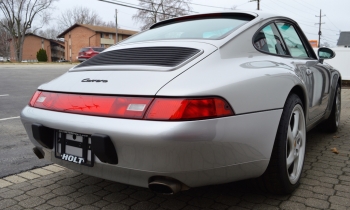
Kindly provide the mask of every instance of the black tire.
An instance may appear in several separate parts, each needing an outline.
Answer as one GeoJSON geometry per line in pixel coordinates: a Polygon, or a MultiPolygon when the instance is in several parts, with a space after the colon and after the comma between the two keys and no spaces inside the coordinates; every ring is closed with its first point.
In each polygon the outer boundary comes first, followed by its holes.
{"type": "Polygon", "coordinates": [[[336,90],[332,107],[332,110],[330,115],[328,119],[325,120],[322,124],[322,129],[328,132],[333,133],[337,131],[339,126],[340,119],[341,105],[341,90],[339,84],[338,84],[336,88],[336,90]]]}
{"type": "Polygon", "coordinates": [[[292,93],[288,97],[284,106],[283,111],[276,136],[270,161],[267,169],[262,176],[257,179],[260,187],[265,191],[275,194],[289,194],[295,190],[300,184],[300,179],[304,161],[306,140],[305,114],[304,114],[302,101],[300,99],[297,95],[292,93]],[[287,161],[292,159],[294,160],[288,168],[287,161]],[[295,138],[293,134],[295,132],[294,127],[296,126],[297,131],[295,138]],[[295,179],[293,179],[294,168],[296,171],[295,179]],[[299,137],[301,137],[301,142],[299,146],[299,137]],[[298,151],[297,147],[299,148],[299,152],[293,153],[293,151],[298,151]],[[302,131],[299,132],[299,126],[302,131]],[[298,121],[297,125],[294,121],[298,121]],[[291,155],[287,158],[287,154],[291,155]],[[296,163],[300,165],[295,166],[296,163]],[[293,154],[298,154],[294,156],[293,154]],[[298,160],[296,158],[297,155],[298,160]]]}

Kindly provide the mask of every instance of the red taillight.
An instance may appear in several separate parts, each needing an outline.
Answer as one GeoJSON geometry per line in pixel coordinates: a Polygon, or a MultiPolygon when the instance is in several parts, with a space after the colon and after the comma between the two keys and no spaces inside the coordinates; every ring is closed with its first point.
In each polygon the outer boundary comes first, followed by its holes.
{"type": "Polygon", "coordinates": [[[155,99],[145,117],[145,119],[154,120],[186,120],[203,119],[219,117],[228,116],[233,115],[233,111],[226,101],[220,98],[191,99],[184,99],[159,98],[155,99]]]}
{"type": "Polygon", "coordinates": [[[38,97],[34,104],[34,107],[56,111],[73,113],[91,115],[114,117],[127,118],[142,119],[144,114],[146,110],[153,98],[141,98],[127,97],[105,96],[82,95],[74,94],[53,93],[49,92],[42,92],[39,98],[38,97]]]}
{"type": "Polygon", "coordinates": [[[224,99],[215,97],[198,99],[161,98],[124,97],[118,96],[105,96],[85,95],[45,92],[36,91],[30,102],[30,105],[37,108],[63,112],[91,115],[134,119],[157,120],[165,120],[172,121],[189,120],[204,119],[228,116],[234,115],[234,113],[229,105],[224,99]]]}
{"type": "Polygon", "coordinates": [[[33,95],[29,103],[29,105],[33,107],[35,102],[37,101],[37,99],[41,93],[41,91],[36,91],[33,95]]]}

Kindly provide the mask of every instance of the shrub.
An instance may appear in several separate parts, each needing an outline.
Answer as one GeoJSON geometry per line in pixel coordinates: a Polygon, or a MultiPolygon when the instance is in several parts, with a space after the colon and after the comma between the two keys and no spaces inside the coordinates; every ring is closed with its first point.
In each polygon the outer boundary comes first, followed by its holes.
{"type": "Polygon", "coordinates": [[[36,55],[38,62],[47,62],[48,58],[46,52],[47,51],[41,48],[37,53],[37,57],[36,55]]]}

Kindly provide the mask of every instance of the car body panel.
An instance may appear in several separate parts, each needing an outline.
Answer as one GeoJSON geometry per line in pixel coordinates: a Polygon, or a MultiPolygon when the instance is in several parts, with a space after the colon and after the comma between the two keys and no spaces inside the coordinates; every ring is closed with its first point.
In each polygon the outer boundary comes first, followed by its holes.
{"type": "MultiPolygon", "coordinates": [[[[48,83],[40,86],[39,89],[48,91],[80,93],[101,94],[141,95],[147,95],[145,96],[155,95],[159,89],[174,78],[193,66],[216,50],[217,48],[208,44],[192,44],[185,42],[171,44],[166,42],[157,44],[157,46],[172,45],[179,46],[195,47],[204,51],[204,52],[175,71],[165,71],[159,70],[159,67],[154,67],[136,66],[132,67],[128,66],[124,66],[98,67],[100,66],[92,67],[72,68],[70,71],[48,83]],[[82,82],[83,80],[88,78],[94,80],[108,80],[108,82],[82,82]],[[63,82],[66,85],[62,85],[63,82]]],[[[136,47],[144,47],[149,45],[140,44],[136,47]]]]}

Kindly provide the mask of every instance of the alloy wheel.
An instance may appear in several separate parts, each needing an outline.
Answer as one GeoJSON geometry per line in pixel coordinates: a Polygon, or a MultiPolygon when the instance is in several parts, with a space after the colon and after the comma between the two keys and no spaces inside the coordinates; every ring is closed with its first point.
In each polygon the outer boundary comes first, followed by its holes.
{"type": "Polygon", "coordinates": [[[294,108],[291,115],[289,122],[287,134],[286,153],[287,173],[289,180],[291,184],[295,184],[299,179],[303,166],[304,159],[305,153],[306,135],[305,120],[304,113],[302,108],[298,103],[294,108]]]}

